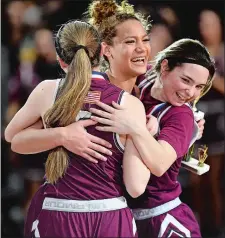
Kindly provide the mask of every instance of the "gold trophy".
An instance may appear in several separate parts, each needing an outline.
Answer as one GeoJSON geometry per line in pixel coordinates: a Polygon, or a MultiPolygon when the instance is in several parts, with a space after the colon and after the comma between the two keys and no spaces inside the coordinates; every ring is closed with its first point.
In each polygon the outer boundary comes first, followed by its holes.
{"type": "Polygon", "coordinates": [[[198,147],[198,160],[199,158],[198,166],[203,167],[204,167],[205,163],[204,163],[206,159],[208,156],[207,152],[208,148],[205,144],[203,147],[202,145],[199,149],[198,147]]]}
{"type": "MultiPolygon", "coordinates": [[[[206,145],[200,146],[198,149],[198,159],[193,158],[194,154],[195,145],[193,142],[193,144],[189,149],[188,153],[185,156],[182,162],[182,167],[196,174],[201,175],[209,171],[210,167],[209,165],[204,163],[206,159],[208,156],[207,152],[208,148],[206,145]]],[[[206,94],[211,87],[211,85],[208,85],[202,93],[199,98],[198,98],[194,101],[192,106],[195,117],[195,119],[197,122],[202,119],[204,118],[204,113],[200,111],[197,110],[196,105],[199,100],[202,96],[206,94]]]]}

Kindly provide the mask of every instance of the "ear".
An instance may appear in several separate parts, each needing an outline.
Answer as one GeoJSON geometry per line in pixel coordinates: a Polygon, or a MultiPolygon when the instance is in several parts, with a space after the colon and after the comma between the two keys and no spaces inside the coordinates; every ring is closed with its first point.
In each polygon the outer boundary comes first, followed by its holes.
{"type": "Polygon", "coordinates": [[[107,43],[103,42],[101,44],[102,48],[101,46],[101,53],[102,57],[104,54],[106,57],[110,57],[111,56],[110,47],[107,43]]]}
{"type": "Polygon", "coordinates": [[[168,61],[169,60],[165,59],[161,62],[161,67],[160,72],[161,74],[165,74],[168,69],[168,61]]]}
{"type": "Polygon", "coordinates": [[[58,56],[57,55],[57,59],[59,63],[61,68],[65,71],[67,70],[68,66],[68,64],[67,64],[58,56]]]}

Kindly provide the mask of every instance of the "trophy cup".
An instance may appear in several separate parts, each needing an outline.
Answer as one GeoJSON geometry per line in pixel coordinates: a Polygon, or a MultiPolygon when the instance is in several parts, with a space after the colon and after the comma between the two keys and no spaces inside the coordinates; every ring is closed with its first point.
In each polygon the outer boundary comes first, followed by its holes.
{"type": "Polygon", "coordinates": [[[194,158],[193,156],[194,148],[194,144],[191,149],[190,147],[190,152],[187,154],[182,162],[182,167],[188,170],[189,171],[194,173],[198,175],[201,175],[209,171],[210,167],[208,164],[204,163],[208,155],[207,154],[208,147],[205,145],[203,146],[202,144],[198,149],[198,159],[194,158]]]}

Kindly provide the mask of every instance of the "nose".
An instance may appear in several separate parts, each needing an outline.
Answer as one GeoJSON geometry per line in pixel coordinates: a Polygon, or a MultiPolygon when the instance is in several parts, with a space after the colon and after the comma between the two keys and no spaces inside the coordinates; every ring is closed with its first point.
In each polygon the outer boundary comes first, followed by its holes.
{"type": "Polygon", "coordinates": [[[193,97],[195,95],[196,91],[195,87],[193,87],[195,86],[191,87],[187,89],[186,88],[186,93],[189,98],[193,97]]]}
{"type": "Polygon", "coordinates": [[[143,52],[145,49],[144,45],[142,41],[141,41],[137,43],[136,47],[136,51],[139,52],[143,52]]]}

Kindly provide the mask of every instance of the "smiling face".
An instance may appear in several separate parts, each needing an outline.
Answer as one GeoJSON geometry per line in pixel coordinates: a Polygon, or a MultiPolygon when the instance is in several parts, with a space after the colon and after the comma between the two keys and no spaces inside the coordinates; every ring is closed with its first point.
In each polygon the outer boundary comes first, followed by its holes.
{"type": "Polygon", "coordinates": [[[145,73],[147,69],[147,65],[150,55],[150,46],[149,37],[146,32],[142,24],[137,20],[133,19],[131,20],[127,20],[116,27],[116,31],[117,35],[113,39],[113,46],[107,46],[106,49],[107,53],[105,54],[108,58],[112,72],[119,71],[123,74],[132,77],[136,77],[140,75],[145,73]]]}
{"type": "Polygon", "coordinates": [[[193,100],[200,96],[201,92],[205,86],[207,82],[209,75],[209,70],[204,67],[200,65],[188,63],[184,63],[180,66],[175,67],[172,71],[165,70],[167,66],[167,60],[163,60],[161,68],[161,81],[163,85],[162,97],[168,102],[175,106],[181,106],[185,103],[193,100]]]}

